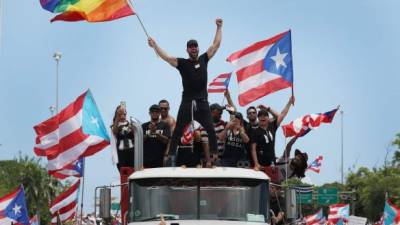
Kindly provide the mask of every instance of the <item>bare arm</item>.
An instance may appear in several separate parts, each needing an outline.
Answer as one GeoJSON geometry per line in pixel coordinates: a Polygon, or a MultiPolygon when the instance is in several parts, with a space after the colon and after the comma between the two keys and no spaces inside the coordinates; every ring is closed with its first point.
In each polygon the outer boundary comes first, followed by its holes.
{"type": "Polygon", "coordinates": [[[294,104],[294,96],[291,96],[288,102],[282,111],[279,115],[277,119],[277,126],[281,125],[280,124],[286,116],[289,110],[291,105],[294,104]]]}
{"type": "Polygon", "coordinates": [[[271,114],[275,119],[278,118],[279,114],[279,113],[270,107],[268,107],[264,105],[259,105],[256,107],[262,110],[264,110],[270,113],[271,113],[271,114]]]}
{"type": "Polygon", "coordinates": [[[256,150],[257,143],[256,145],[256,143],[252,143],[251,146],[251,154],[254,164],[254,168],[255,170],[259,170],[261,166],[260,165],[258,161],[256,150]]]}
{"type": "Polygon", "coordinates": [[[237,111],[237,109],[231,98],[230,93],[230,92],[227,88],[226,91],[224,93],[225,98],[226,98],[229,105],[233,107],[235,112],[237,111]]]}
{"type": "Polygon", "coordinates": [[[291,150],[293,145],[296,141],[298,137],[296,136],[294,137],[287,143],[286,148],[282,157],[283,159],[287,160],[290,156],[291,150]]]}
{"type": "Polygon", "coordinates": [[[223,23],[222,19],[218,18],[216,21],[217,28],[213,43],[209,48],[207,51],[208,58],[210,59],[214,56],[220,45],[222,37],[222,31],[221,33],[223,23]]]}
{"type": "Polygon", "coordinates": [[[240,130],[240,135],[244,143],[247,144],[250,140],[249,136],[246,134],[244,127],[241,127],[240,130]]]}
{"type": "Polygon", "coordinates": [[[156,42],[150,36],[148,39],[148,43],[150,47],[154,49],[159,56],[165,61],[171,65],[171,66],[176,67],[178,66],[178,62],[177,58],[169,55],[162,49],[158,46],[156,42]]]}

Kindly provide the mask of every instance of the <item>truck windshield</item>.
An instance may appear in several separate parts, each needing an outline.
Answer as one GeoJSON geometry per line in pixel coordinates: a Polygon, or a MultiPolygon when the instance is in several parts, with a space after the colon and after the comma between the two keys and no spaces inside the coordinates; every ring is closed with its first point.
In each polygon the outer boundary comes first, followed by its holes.
{"type": "Polygon", "coordinates": [[[131,199],[129,221],[133,222],[142,221],[159,220],[162,214],[166,220],[228,220],[237,221],[266,222],[269,209],[268,185],[266,180],[244,179],[195,179],[167,178],[160,178],[156,179],[148,179],[134,180],[130,182],[131,199]]]}

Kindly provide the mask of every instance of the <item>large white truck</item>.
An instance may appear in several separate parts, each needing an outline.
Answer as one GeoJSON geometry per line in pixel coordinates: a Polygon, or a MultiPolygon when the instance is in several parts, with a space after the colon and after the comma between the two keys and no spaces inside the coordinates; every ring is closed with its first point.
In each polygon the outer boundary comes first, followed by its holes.
{"type": "MultiPolygon", "coordinates": [[[[238,224],[247,225],[258,225],[269,224],[270,219],[269,208],[269,178],[264,172],[256,171],[251,169],[219,167],[215,168],[192,168],[170,167],[147,169],[141,169],[143,162],[143,132],[139,121],[132,121],[135,132],[135,172],[128,177],[128,186],[129,192],[121,191],[121,203],[128,201],[128,210],[121,209],[125,224],[134,225],[158,225],[162,214],[168,225],[200,225],[204,224],[211,225],[234,225],[238,224]]],[[[121,179],[121,184],[126,182],[121,179]]]]}
{"type": "Polygon", "coordinates": [[[146,169],[133,173],[129,178],[129,210],[127,214],[127,222],[131,225],[157,225],[162,214],[168,225],[196,225],[207,224],[211,225],[227,224],[235,224],[252,225],[269,224],[269,179],[265,173],[256,171],[250,169],[217,167],[219,168],[192,168],[171,167],[167,168],[162,168],[146,169]]]}

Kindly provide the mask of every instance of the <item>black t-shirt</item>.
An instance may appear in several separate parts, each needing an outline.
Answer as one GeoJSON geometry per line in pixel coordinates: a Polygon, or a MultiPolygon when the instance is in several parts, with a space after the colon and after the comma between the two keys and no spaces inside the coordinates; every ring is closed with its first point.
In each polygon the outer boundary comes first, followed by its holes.
{"type": "Polygon", "coordinates": [[[239,160],[243,159],[245,155],[244,148],[244,142],[239,132],[235,134],[232,130],[228,130],[226,135],[225,142],[225,148],[224,152],[222,156],[222,159],[232,159],[239,160]]]}
{"type": "Polygon", "coordinates": [[[127,121],[118,124],[118,128],[116,136],[116,146],[118,157],[118,167],[134,167],[134,132],[133,132],[131,124],[127,121]]]}
{"type": "Polygon", "coordinates": [[[209,59],[207,53],[203,53],[198,59],[198,61],[194,61],[190,59],[178,58],[178,63],[177,68],[181,74],[182,80],[183,89],[182,96],[182,100],[205,99],[207,98],[207,67],[209,59]]]}
{"type": "Polygon", "coordinates": [[[257,155],[258,160],[260,165],[265,166],[270,166],[272,162],[275,162],[275,136],[277,128],[278,128],[276,119],[270,122],[269,123],[267,130],[265,130],[259,127],[253,131],[253,134],[251,139],[251,143],[256,143],[257,145],[256,149],[257,155]]]}
{"type": "MultiPolygon", "coordinates": [[[[253,136],[253,132],[258,128],[258,123],[254,125],[253,125],[248,122],[244,120],[243,122],[243,126],[245,130],[245,131],[249,138],[251,138],[253,136]]],[[[245,143],[246,157],[249,160],[252,165],[254,164],[251,155],[251,141],[249,141],[246,145],[245,143]]]]}
{"type": "MultiPolygon", "coordinates": [[[[157,139],[155,135],[151,136],[144,139],[143,147],[144,155],[144,165],[146,168],[161,167],[162,167],[163,159],[167,144],[162,143],[161,141],[157,139]]],[[[160,134],[169,138],[170,138],[171,134],[169,125],[166,123],[162,121],[160,121],[160,122],[156,124],[156,133],[160,134]]],[[[147,122],[141,125],[144,133],[144,135],[150,135],[150,130],[149,128],[150,122],[147,122]]]]}

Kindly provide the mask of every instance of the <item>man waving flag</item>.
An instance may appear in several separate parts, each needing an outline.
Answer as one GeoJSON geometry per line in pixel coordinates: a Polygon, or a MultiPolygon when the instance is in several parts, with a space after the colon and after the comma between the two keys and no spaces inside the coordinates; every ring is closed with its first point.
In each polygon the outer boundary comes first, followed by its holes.
{"type": "Polygon", "coordinates": [[[100,114],[90,91],[88,90],[60,112],[60,113],[34,127],[37,135],[34,151],[37,156],[46,156],[48,160],[48,168],[50,175],[56,171],[64,169],[70,164],[77,161],[81,157],[90,156],[103,149],[110,144],[110,139],[100,114]]]}
{"type": "Polygon", "coordinates": [[[236,72],[239,88],[239,105],[244,106],[264,96],[282,89],[294,86],[293,85],[293,68],[292,61],[291,38],[291,32],[290,30],[277,35],[269,39],[258,42],[246,48],[234,53],[227,58],[227,61],[231,62],[236,68],[236,72]]]}

